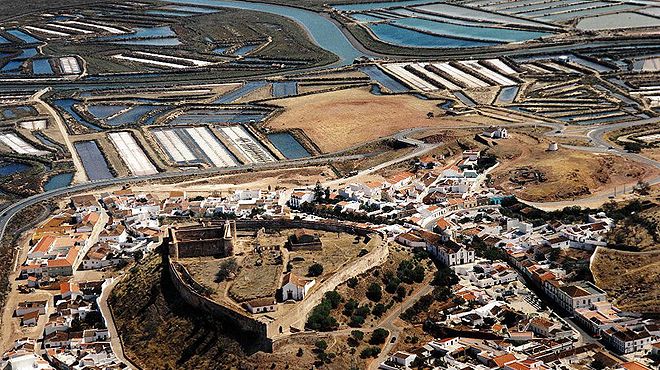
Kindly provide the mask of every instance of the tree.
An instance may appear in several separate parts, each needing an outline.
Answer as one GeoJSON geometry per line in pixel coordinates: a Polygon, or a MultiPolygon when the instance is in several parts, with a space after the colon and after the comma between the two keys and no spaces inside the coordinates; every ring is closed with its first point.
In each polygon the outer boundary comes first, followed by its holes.
{"type": "Polygon", "coordinates": [[[360,352],[360,357],[364,359],[371,357],[377,357],[380,352],[380,348],[376,347],[368,347],[364,349],[360,352]]]}
{"type": "Polygon", "coordinates": [[[381,286],[377,283],[372,283],[368,288],[366,293],[366,297],[370,300],[376,302],[380,301],[382,297],[382,290],[381,286]]]}
{"type": "Polygon", "coordinates": [[[438,286],[452,286],[458,283],[459,279],[451,268],[447,267],[440,267],[436,273],[433,280],[431,281],[431,285],[438,286]]]}
{"type": "Polygon", "coordinates": [[[360,327],[364,324],[365,320],[365,317],[360,315],[353,315],[350,317],[349,326],[354,327],[360,327]]]}
{"type": "Polygon", "coordinates": [[[308,276],[314,277],[319,276],[323,273],[324,269],[322,265],[319,263],[314,263],[308,267],[308,276]]]}
{"type": "Polygon", "coordinates": [[[339,325],[337,321],[331,314],[331,305],[329,301],[323,300],[320,304],[313,308],[307,320],[306,326],[312,330],[325,331],[331,331],[336,329],[339,325]]]}
{"type": "Polygon", "coordinates": [[[353,278],[348,279],[347,284],[347,286],[351,288],[355,288],[358,284],[358,279],[355,277],[351,277],[353,278]]]}
{"type": "Polygon", "coordinates": [[[351,333],[351,337],[357,341],[362,341],[364,337],[364,333],[362,331],[358,330],[352,330],[351,333]]]}
{"type": "Polygon", "coordinates": [[[406,291],[405,287],[401,286],[399,286],[396,291],[397,295],[397,298],[398,296],[399,300],[403,300],[405,297],[407,292],[406,291]]]}
{"type": "Polygon", "coordinates": [[[374,316],[381,317],[386,311],[386,307],[384,304],[380,303],[379,303],[375,305],[372,311],[372,313],[374,316]]]}
{"type": "Polygon", "coordinates": [[[314,189],[314,202],[319,203],[323,202],[325,194],[325,191],[319,181],[317,181],[317,182],[314,189]]]}
{"type": "Polygon", "coordinates": [[[370,344],[375,345],[381,344],[385,343],[386,340],[389,335],[389,331],[383,328],[378,328],[373,331],[369,341],[370,344]]]}
{"type": "Polygon", "coordinates": [[[324,340],[319,340],[315,342],[315,349],[320,352],[322,352],[326,350],[328,346],[327,342],[324,340]]]}
{"type": "Polygon", "coordinates": [[[326,292],[324,296],[324,300],[326,300],[331,303],[330,304],[333,309],[336,309],[343,300],[343,298],[338,292],[334,291],[328,291],[330,292],[326,292]]]}
{"type": "Polygon", "coordinates": [[[221,263],[218,271],[216,274],[214,282],[218,283],[223,282],[238,270],[238,265],[234,257],[226,260],[221,263]]]}

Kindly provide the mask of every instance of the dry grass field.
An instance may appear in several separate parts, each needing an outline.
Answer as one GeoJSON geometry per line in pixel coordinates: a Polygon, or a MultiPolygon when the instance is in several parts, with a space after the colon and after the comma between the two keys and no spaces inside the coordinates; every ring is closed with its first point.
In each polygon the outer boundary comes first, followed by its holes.
{"type": "Polygon", "coordinates": [[[367,87],[276,100],[271,102],[285,108],[284,112],[267,123],[272,130],[282,130],[300,127],[326,154],[392,135],[404,129],[419,127],[441,127],[445,125],[455,125],[462,122],[477,124],[488,124],[491,118],[474,116],[427,118],[427,112],[434,112],[438,117],[442,112],[433,100],[424,100],[408,95],[372,95],[367,87]]]}
{"type": "Polygon", "coordinates": [[[592,266],[592,272],[597,285],[607,291],[610,296],[616,300],[616,305],[624,310],[647,313],[660,313],[660,251],[647,253],[625,252],[599,248],[593,258],[592,266]]]}
{"type": "Polygon", "coordinates": [[[263,253],[249,252],[242,260],[241,267],[236,277],[232,282],[228,292],[230,297],[239,302],[243,302],[252,299],[266,297],[274,297],[279,286],[281,276],[283,268],[281,261],[277,261],[275,255],[280,253],[275,251],[264,251],[263,253]]]}
{"type": "Polygon", "coordinates": [[[532,201],[556,201],[580,198],[594,193],[633,183],[652,174],[654,170],[650,169],[630,160],[612,155],[604,155],[562,148],[554,153],[546,151],[549,140],[528,135],[511,130],[513,134],[509,140],[500,140],[498,145],[487,151],[500,159],[502,163],[493,173],[495,184],[525,200],[532,201]],[[543,174],[545,181],[539,182],[532,182],[522,185],[511,180],[512,172],[524,168],[543,174]]]}

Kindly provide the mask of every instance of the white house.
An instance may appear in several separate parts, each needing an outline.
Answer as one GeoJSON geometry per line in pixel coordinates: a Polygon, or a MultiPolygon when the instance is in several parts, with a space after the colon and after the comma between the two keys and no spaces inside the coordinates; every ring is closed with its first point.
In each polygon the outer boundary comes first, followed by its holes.
{"type": "Polygon", "coordinates": [[[495,139],[504,139],[508,138],[508,133],[506,128],[498,127],[489,127],[489,128],[483,131],[482,136],[495,139]]]}
{"type": "Polygon", "coordinates": [[[290,299],[300,301],[304,299],[308,291],[313,287],[315,283],[315,279],[304,279],[298,276],[293,273],[288,273],[283,277],[282,288],[282,297],[284,301],[285,301],[290,299]]]}
{"type": "Polygon", "coordinates": [[[471,250],[466,247],[451,240],[447,240],[442,244],[437,245],[433,244],[429,244],[427,247],[427,251],[434,257],[444,264],[449,267],[464,264],[473,263],[475,259],[475,255],[474,250],[471,250]]]}
{"type": "Polygon", "coordinates": [[[411,366],[413,361],[416,359],[416,356],[417,355],[402,351],[398,351],[393,355],[392,355],[391,359],[395,364],[400,365],[406,367],[406,368],[411,366]]]}
{"type": "Polygon", "coordinates": [[[307,190],[294,190],[290,198],[289,203],[290,207],[295,208],[299,208],[302,204],[306,203],[310,203],[314,201],[314,192],[307,190]]]}
{"type": "Polygon", "coordinates": [[[274,312],[277,308],[275,299],[271,297],[265,298],[259,298],[251,300],[245,303],[245,308],[246,306],[247,311],[253,314],[269,312],[274,312]]]}

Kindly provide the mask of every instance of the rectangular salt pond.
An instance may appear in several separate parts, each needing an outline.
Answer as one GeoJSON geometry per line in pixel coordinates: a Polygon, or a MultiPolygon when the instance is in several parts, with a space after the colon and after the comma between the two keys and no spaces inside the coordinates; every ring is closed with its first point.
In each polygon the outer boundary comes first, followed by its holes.
{"type": "Polygon", "coordinates": [[[393,24],[404,26],[439,35],[462,38],[467,38],[481,41],[504,42],[514,42],[534,39],[550,35],[549,33],[527,31],[499,28],[477,27],[440,22],[423,19],[410,18],[392,21],[393,24]]]}
{"type": "Polygon", "coordinates": [[[39,75],[51,75],[54,73],[48,59],[36,59],[32,61],[32,69],[34,74],[39,75]]]}
{"type": "Polygon", "coordinates": [[[98,40],[105,41],[111,41],[120,40],[135,39],[154,38],[171,37],[175,37],[176,33],[168,26],[158,26],[160,27],[140,28],[136,28],[134,33],[120,35],[108,37],[101,38],[98,40]]]}
{"type": "Polygon", "coordinates": [[[512,103],[514,100],[518,92],[519,88],[518,86],[509,86],[502,88],[496,98],[496,103],[501,104],[512,103]]]}
{"type": "Polygon", "coordinates": [[[128,110],[106,121],[107,125],[116,126],[130,124],[136,124],[143,115],[149,113],[157,108],[157,106],[152,106],[148,105],[146,106],[135,106],[128,110]]]}
{"type": "Polygon", "coordinates": [[[214,124],[225,123],[240,123],[261,122],[271,113],[264,111],[258,111],[234,109],[218,109],[216,110],[190,110],[183,113],[172,119],[168,124],[175,125],[181,125],[204,124],[210,123],[214,124]]]}
{"type": "Polygon", "coordinates": [[[548,25],[540,23],[530,20],[526,20],[502,14],[497,14],[476,9],[441,3],[439,4],[435,4],[419,6],[414,8],[441,15],[473,20],[479,20],[509,24],[514,24],[547,28],[548,25]]]}
{"type": "Polygon", "coordinates": [[[120,156],[129,169],[132,174],[136,176],[143,176],[158,173],[158,171],[142,149],[138,144],[133,136],[130,132],[123,131],[110,133],[109,132],[108,137],[118,151],[120,156]]]}
{"type": "Polygon", "coordinates": [[[409,29],[399,27],[389,24],[378,23],[380,24],[370,24],[369,27],[379,40],[392,44],[405,47],[438,48],[482,47],[495,45],[495,42],[485,42],[474,40],[466,40],[455,38],[433,35],[409,29]]]}
{"type": "Polygon", "coordinates": [[[241,47],[240,47],[232,53],[232,55],[241,56],[243,56],[252,51],[256,49],[259,45],[246,45],[241,47]]]}
{"type": "Polygon", "coordinates": [[[176,5],[172,5],[164,7],[164,9],[168,9],[172,10],[179,11],[194,13],[206,14],[215,13],[219,11],[216,9],[201,7],[194,6],[176,5]]]}
{"type": "Polygon", "coordinates": [[[6,32],[19,39],[24,43],[30,44],[35,43],[37,43],[42,42],[31,35],[27,33],[17,29],[9,29],[11,30],[6,30],[6,32]]]}
{"type": "Polygon", "coordinates": [[[130,40],[116,41],[112,44],[126,45],[130,45],[157,46],[176,46],[182,44],[178,38],[154,38],[150,39],[130,40]]]}
{"type": "Polygon", "coordinates": [[[49,178],[47,182],[43,185],[44,191],[48,191],[57,189],[69,186],[71,184],[74,174],[72,173],[64,173],[56,175],[49,178]]]}
{"type": "Polygon", "coordinates": [[[343,11],[359,11],[379,9],[384,9],[394,7],[400,7],[428,3],[433,0],[409,0],[407,1],[381,2],[377,2],[360,4],[338,5],[334,5],[333,8],[343,11]]]}
{"type": "Polygon", "coordinates": [[[35,57],[38,53],[38,51],[36,49],[32,48],[28,49],[22,49],[21,54],[14,59],[17,60],[22,60],[31,58],[35,57]]]}
{"type": "Polygon", "coordinates": [[[6,64],[0,69],[0,73],[17,72],[21,67],[23,63],[24,62],[20,61],[19,61],[14,60],[10,61],[6,64]]]}
{"type": "Polygon", "coordinates": [[[635,13],[624,12],[624,13],[602,15],[588,18],[581,19],[576,26],[578,30],[598,30],[619,29],[628,28],[651,27],[660,27],[660,19],[653,17],[635,13]]]}
{"type": "Polygon", "coordinates": [[[296,81],[281,81],[277,82],[274,82],[272,86],[272,95],[275,97],[285,97],[297,95],[298,91],[298,86],[296,81]]]}
{"type": "Polygon", "coordinates": [[[265,81],[252,81],[246,83],[242,86],[237,89],[233,90],[222,96],[212,103],[216,104],[225,104],[230,103],[244,96],[261,87],[266,86],[267,82],[265,81]]]}
{"type": "Polygon", "coordinates": [[[88,112],[98,119],[104,119],[118,113],[129,107],[126,105],[91,105],[87,107],[88,112]]]}
{"type": "Polygon", "coordinates": [[[0,36],[0,44],[7,44],[11,42],[5,38],[1,35],[0,36]]]}
{"type": "Polygon", "coordinates": [[[289,133],[276,133],[274,134],[269,134],[268,138],[275,147],[288,159],[295,159],[309,157],[310,153],[289,133]]]}
{"type": "Polygon", "coordinates": [[[409,91],[409,89],[398,81],[389,76],[376,66],[367,66],[358,68],[360,71],[368,75],[372,80],[376,81],[386,88],[392,92],[396,93],[405,92],[409,91]]]}
{"type": "Polygon", "coordinates": [[[92,181],[104,179],[108,179],[113,177],[103,156],[97,145],[94,141],[74,142],[74,146],[80,158],[88,178],[92,181]]]}

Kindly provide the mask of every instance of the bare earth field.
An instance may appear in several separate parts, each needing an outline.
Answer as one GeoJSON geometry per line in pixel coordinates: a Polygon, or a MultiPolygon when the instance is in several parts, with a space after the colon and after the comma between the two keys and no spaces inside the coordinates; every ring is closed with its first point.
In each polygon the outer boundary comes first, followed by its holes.
{"type": "Polygon", "coordinates": [[[502,162],[493,172],[493,177],[495,184],[527,201],[554,201],[574,199],[626,184],[633,183],[652,174],[654,170],[646,168],[635,162],[613,155],[605,155],[561,148],[555,152],[547,152],[548,141],[523,134],[519,134],[512,130],[513,135],[511,139],[497,141],[499,145],[487,151],[497,156],[502,162]],[[545,181],[537,181],[520,184],[512,180],[512,174],[523,169],[541,174],[545,177],[545,181]]]}
{"type": "Polygon", "coordinates": [[[372,95],[367,88],[351,89],[271,101],[285,109],[283,113],[268,122],[268,126],[274,130],[282,130],[300,127],[325,153],[334,152],[391,135],[406,129],[420,127],[436,127],[444,125],[455,125],[458,121],[479,124],[498,123],[490,118],[477,116],[445,117],[430,119],[426,116],[428,112],[434,112],[437,116],[442,114],[442,110],[438,108],[433,100],[423,100],[410,95],[372,95]]]}
{"type": "Polygon", "coordinates": [[[645,253],[627,252],[598,248],[593,258],[591,268],[596,284],[606,290],[609,295],[616,299],[616,305],[624,310],[647,313],[660,313],[660,251],[649,252],[645,253]]]}

